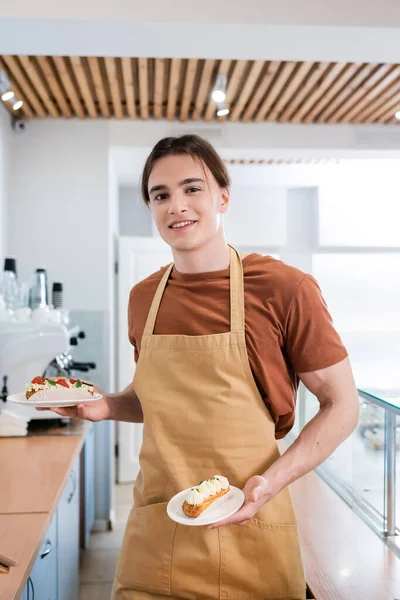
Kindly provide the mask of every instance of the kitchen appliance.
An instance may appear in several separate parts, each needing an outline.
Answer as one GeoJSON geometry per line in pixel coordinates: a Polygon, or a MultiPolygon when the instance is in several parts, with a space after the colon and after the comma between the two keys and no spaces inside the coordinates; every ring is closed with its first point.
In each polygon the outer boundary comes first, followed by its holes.
{"type": "Polygon", "coordinates": [[[15,308],[15,304],[17,299],[18,290],[18,286],[16,272],[16,258],[5,258],[4,264],[4,268],[2,276],[2,292],[7,309],[12,310],[15,308]]]}
{"type": "Polygon", "coordinates": [[[39,307],[42,307],[48,305],[48,283],[46,270],[42,268],[37,268],[33,278],[33,284],[31,288],[30,295],[30,308],[33,310],[39,307]]]}
{"type": "Polygon", "coordinates": [[[63,286],[61,282],[53,282],[52,293],[52,304],[56,310],[57,309],[62,308],[63,302],[63,286]]]}
{"type": "Polygon", "coordinates": [[[39,325],[32,322],[0,322],[0,376],[2,383],[0,409],[9,408],[14,412],[30,418],[39,418],[40,414],[32,408],[22,406],[10,405],[6,400],[8,395],[24,391],[26,383],[30,381],[36,374],[43,372],[54,355],[67,350],[69,342],[68,332],[65,326],[45,324],[39,325]]]}
{"type": "Polygon", "coordinates": [[[78,345],[80,339],[85,339],[85,332],[78,330],[80,329],[76,326],[70,330],[70,341],[69,339],[70,348],[65,352],[56,355],[46,368],[43,374],[44,377],[65,377],[70,378],[79,376],[79,378],[84,379],[84,376],[80,376],[81,373],[87,373],[91,370],[96,368],[96,363],[92,362],[76,362],[71,354],[72,348],[78,345]]]}
{"type": "Polygon", "coordinates": [[[14,412],[32,420],[43,419],[60,419],[59,415],[50,411],[38,411],[34,408],[7,402],[7,395],[24,392],[26,384],[35,376],[40,375],[51,377],[74,377],[78,374],[88,372],[96,367],[95,363],[89,362],[85,363],[75,362],[71,354],[71,347],[76,346],[79,339],[83,339],[86,335],[80,330],[78,325],[36,324],[32,322],[27,323],[11,322],[0,322],[0,410],[7,407],[14,412]]]}

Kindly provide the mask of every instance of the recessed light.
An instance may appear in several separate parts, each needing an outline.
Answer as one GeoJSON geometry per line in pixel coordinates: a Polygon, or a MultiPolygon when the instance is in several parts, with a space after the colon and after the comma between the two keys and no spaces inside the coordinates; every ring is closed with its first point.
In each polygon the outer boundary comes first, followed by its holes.
{"type": "Polygon", "coordinates": [[[23,105],[23,101],[20,100],[16,102],[13,105],[13,110],[16,110],[20,109],[23,105]]]}
{"type": "Polygon", "coordinates": [[[226,94],[227,78],[225,74],[217,74],[215,86],[212,92],[211,96],[214,102],[219,103],[224,102],[226,98],[226,94]]]}
{"type": "Polygon", "coordinates": [[[226,95],[224,91],[220,90],[214,90],[212,93],[212,99],[217,103],[224,102],[226,97],[226,95]]]}
{"type": "Polygon", "coordinates": [[[226,116],[229,114],[230,110],[227,108],[223,108],[217,111],[217,116],[221,117],[226,116]]]}
{"type": "Polygon", "coordinates": [[[14,92],[10,91],[6,92],[1,96],[1,99],[5,102],[9,100],[14,97],[14,92]]]}
{"type": "Polygon", "coordinates": [[[395,118],[399,120],[400,120],[400,110],[395,113],[395,118]]]}

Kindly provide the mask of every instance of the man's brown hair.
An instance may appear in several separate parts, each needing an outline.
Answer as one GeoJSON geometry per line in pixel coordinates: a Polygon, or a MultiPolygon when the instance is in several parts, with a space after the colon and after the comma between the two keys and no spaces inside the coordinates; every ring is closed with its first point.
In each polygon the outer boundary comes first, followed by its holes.
{"type": "Polygon", "coordinates": [[[148,186],[149,178],[155,164],[160,159],[172,155],[186,155],[191,156],[194,161],[198,161],[208,168],[211,173],[218,184],[222,189],[229,189],[231,184],[229,173],[222,159],[214,148],[209,142],[197,135],[184,135],[179,137],[168,137],[161,140],[154,147],[147,159],[143,171],[141,181],[141,189],[144,202],[148,205],[150,201],[148,186]]]}

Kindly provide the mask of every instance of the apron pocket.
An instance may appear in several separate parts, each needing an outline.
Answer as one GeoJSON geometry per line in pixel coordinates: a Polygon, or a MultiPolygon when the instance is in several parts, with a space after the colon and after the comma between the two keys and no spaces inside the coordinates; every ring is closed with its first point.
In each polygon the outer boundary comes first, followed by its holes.
{"type": "Polygon", "coordinates": [[[116,578],[122,583],[133,589],[155,592],[166,595],[170,595],[170,571],[173,540],[177,524],[168,518],[166,511],[167,503],[160,503],[132,509],[130,513],[126,527],[116,574],[116,578]]]}
{"type": "Polygon", "coordinates": [[[178,525],[174,541],[171,566],[171,596],[193,600],[219,600],[220,554],[217,530],[208,530],[204,527],[197,527],[178,525]]]}
{"type": "Polygon", "coordinates": [[[233,600],[270,599],[305,600],[305,584],[296,524],[272,524],[256,519],[252,519],[243,526],[230,525],[219,529],[221,558],[220,599],[233,600]]]}

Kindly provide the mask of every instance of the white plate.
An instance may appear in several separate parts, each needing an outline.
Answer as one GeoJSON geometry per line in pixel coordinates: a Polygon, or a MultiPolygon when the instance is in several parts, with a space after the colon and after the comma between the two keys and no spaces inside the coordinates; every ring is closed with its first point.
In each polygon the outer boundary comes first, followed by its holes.
{"type": "Polygon", "coordinates": [[[190,526],[203,526],[215,523],[224,519],[230,516],[239,510],[243,505],[245,498],[243,491],[234,486],[230,486],[230,491],[226,494],[214,502],[197,518],[192,518],[185,515],[182,509],[182,505],[187,495],[191,488],[183,491],[174,496],[169,502],[167,506],[167,514],[171,519],[180,524],[190,526]]]}
{"type": "Polygon", "coordinates": [[[7,400],[15,403],[33,407],[38,408],[59,408],[75,406],[78,404],[82,404],[95,401],[100,399],[104,396],[98,393],[94,393],[92,398],[82,398],[74,400],[72,399],[64,400],[60,399],[52,401],[35,401],[32,396],[28,401],[24,393],[21,393],[8,396],[7,400]]]}

